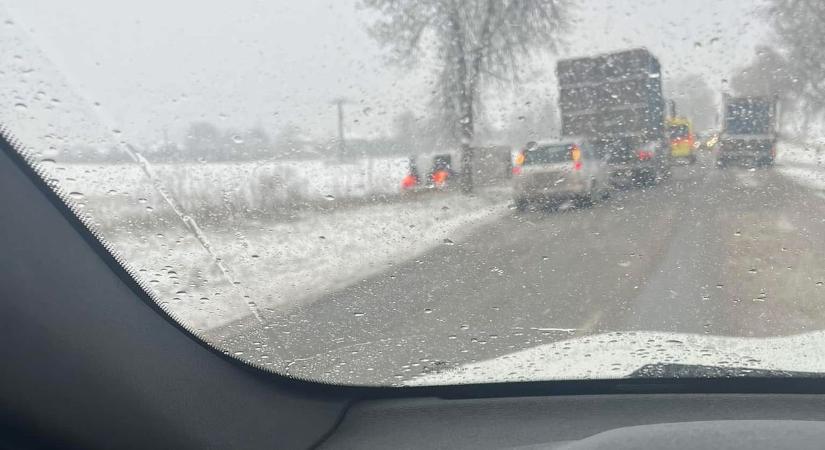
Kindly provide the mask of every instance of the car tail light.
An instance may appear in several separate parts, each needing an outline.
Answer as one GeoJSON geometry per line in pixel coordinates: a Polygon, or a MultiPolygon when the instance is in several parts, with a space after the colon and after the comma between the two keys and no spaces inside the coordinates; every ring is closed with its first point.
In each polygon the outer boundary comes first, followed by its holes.
{"type": "Polygon", "coordinates": [[[514,160],[514,165],[511,172],[515,175],[520,175],[522,172],[522,167],[524,163],[525,159],[525,155],[524,151],[520,151],[515,155],[514,160]]]}
{"type": "Polygon", "coordinates": [[[581,150],[579,146],[574,144],[571,148],[570,152],[571,158],[573,162],[573,166],[574,170],[580,170],[582,167],[581,154],[581,150]]]}

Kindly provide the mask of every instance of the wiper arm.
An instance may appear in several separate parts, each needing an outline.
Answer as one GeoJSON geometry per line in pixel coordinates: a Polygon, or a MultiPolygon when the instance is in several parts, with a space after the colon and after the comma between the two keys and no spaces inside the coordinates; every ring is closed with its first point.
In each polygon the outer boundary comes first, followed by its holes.
{"type": "Polygon", "coordinates": [[[627,376],[627,378],[723,378],[746,377],[771,378],[808,377],[820,377],[823,375],[813,372],[803,372],[766,369],[759,369],[738,367],[680,364],[657,363],[643,366],[627,376]]]}

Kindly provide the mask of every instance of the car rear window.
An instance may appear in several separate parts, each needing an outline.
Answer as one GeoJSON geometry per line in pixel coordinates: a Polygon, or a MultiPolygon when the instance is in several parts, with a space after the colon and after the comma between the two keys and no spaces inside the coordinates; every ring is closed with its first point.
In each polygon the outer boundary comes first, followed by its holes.
{"type": "Polygon", "coordinates": [[[687,137],[689,133],[689,129],[687,125],[676,125],[670,127],[670,139],[677,139],[687,137]]]}
{"type": "Polygon", "coordinates": [[[558,144],[554,145],[547,145],[541,146],[525,151],[524,165],[530,165],[554,163],[565,162],[570,160],[570,144],[558,144]]]}

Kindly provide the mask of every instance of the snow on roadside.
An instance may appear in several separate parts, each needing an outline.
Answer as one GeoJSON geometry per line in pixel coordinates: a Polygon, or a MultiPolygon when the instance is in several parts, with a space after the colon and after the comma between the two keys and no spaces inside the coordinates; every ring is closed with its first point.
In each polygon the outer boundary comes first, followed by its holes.
{"type": "Polygon", "coordinates": [[[788,143],[781,143],[777,157],[777,168],[780,173],[787,177],[804,186],[820,191],[825,191],[825,151],[820,147],[806,146],[788,143]]]}
{"type": "Polygon", "coordinates": [[[187,325],[203,330],[221,326],[251,314],[250,306],[263,313],[278,311],[317,300],[322,296],[357,280],[380,273],[392,265],[413,259],[437,246],[458,240],[477,227],[506,213],[508,200],[506,189],[486,190],[476,197],[439,193],[423,195],[414,201],[375,204],[357,208],[348,208],[310,215],[294,222],[248,222],[230,229],[221,229],[215,226],[204,226],[203,231],[212,248],[228,270],[231,280],[225,277],[198,241],[184,230],[149,230],[141,233],[146,239],[136,239],[133,233],[109,238],[159,295],[163,307],[187,325]]]}

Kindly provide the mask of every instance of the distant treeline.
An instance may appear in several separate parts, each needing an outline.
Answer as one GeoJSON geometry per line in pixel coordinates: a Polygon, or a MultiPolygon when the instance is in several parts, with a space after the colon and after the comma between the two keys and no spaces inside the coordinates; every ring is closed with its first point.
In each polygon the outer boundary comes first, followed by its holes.
{"type": "MultiPolygon", "coordinates": [[[[205,122],[197,122],[190,126],[182,142],[167,141],[152,145],[134,145],[132,146],[151,162],[212,162],[307,159],[380,157],[408,155],[413,153],[431,150],[427,148],[417,148],[408,141],[395,138],[363,139],[347,139],[343,147],[335,140],[324,142],[318,142],[307,139],[295,127],[283,129],[273,140],[262,128],[253,128],[244,132],[237,132],[230,130],[221,130],[212,124],[205,122]]],[[[115,146],[101,146],[81,145],[67,148],[56,156],[62,162],[81,162],[126,163],[132,161],[126,150],[115,146]]]]}

